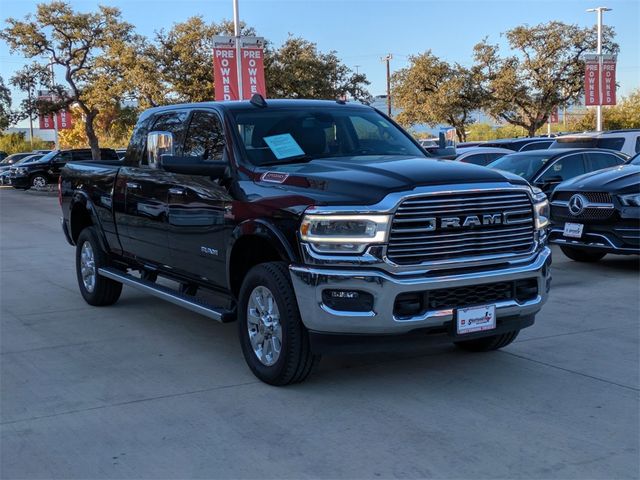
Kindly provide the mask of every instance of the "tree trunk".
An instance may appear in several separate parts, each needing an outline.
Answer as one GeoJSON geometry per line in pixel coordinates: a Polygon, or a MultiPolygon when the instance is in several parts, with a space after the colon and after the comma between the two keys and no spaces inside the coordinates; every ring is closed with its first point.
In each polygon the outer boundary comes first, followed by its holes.
{"type": "Polygon", "coordinates": [[[540,127],[535,123],[534,123],[527,126],[528,137],[534,137],[536,133],[536,130],[540,127]]]}
{"type": "Polygon", "coordinates": [[[97,112],[91,111],[86,114],[85,123],[85,132],[91,149],[92,155],[92,160],[101,160],[101,155],[99,145],[99,141],[94,129],[93,123],[96,116],[97,112]]]}
{"type": "Polygon", "coordinates": [[[461,142],[465,142],[466,140],[466,131],[463,124],[463,126],[461,127],[455,127],[456,133],[457,138],[458,136],[458,141],[461,142]]]}

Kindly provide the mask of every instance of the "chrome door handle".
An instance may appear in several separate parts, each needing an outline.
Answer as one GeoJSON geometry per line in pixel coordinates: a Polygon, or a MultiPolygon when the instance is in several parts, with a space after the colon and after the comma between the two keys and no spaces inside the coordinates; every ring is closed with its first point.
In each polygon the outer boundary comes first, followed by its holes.
{"type": "Polygon", "coordinates": [[[141,190],[141,186],[139,183],[131,182],[127,182],[126,185],[127,189],[130,190],[141,190]]]}
{"type": "Polygon", "coordinates": [[[170,195],[181,196],[185,196],[187,193],[185,189],[181,188],[169,188],[168,192],[170,195]]]}

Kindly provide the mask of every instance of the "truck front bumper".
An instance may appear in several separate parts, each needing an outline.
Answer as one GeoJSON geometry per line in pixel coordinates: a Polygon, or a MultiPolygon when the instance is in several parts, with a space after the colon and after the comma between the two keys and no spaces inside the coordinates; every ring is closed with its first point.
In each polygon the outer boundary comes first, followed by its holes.
{"type": "Polygon", "coordinates": [[[312,332],[338,334],[382,335],[407,333],[414,330],[435,328],[450,332],[457,308],[491,304],[496,305],[497,330],[501,330],[501,320],[506,321],[516,329],[531,325],[531,319],[541,308],[547,299],[550,283],[551,250],[544,246],[530,262],[491,270],[472,271],[468,273],[456,273],[398,277],[378,270],[342,269],[319,268],[293,264],[289,268],[303,324],[312,332]],[[403,304],[420,301],[424,299],[423,309],[410,315],[403,304]],[[370,303],[361,304],[350,310],[348,298],[354,296],[370,299],[370,303]],[[333,308],[326,303],[332,294],[340,299],[341,309],[333,308]],[[522,289],[526,294],[520,295],[518,289],[522,289]],[[512,295],[507,291],[513,286],[512,295]],[[517,324],[520,317],[523,325],[517,324]]]}

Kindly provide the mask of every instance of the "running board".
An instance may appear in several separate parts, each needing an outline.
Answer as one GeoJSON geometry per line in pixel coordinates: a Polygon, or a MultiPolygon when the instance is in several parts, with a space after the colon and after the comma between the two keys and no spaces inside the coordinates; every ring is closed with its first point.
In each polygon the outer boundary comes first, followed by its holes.
{"type": "Polygon", "coordinates": [[[170,288],[145,280],[136,277],[115,269],[106,267],[108,268],[98,268],[99,275],[135,288],[174,304],[195,312],[222,323],[227,323],[235,320],[235,313],[228,310],[212,306],[195,298],[181,294],[170,288]]]}

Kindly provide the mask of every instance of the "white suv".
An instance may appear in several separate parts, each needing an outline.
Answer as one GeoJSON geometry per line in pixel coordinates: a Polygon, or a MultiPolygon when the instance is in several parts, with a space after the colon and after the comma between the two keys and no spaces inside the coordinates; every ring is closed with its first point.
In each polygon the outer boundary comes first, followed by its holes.
{"type": "Polygon", "coordinates": [[[573,134],[557,137],[554,143],[548,148],[601,148],[619,151],[630,156],[634,155],[640,151],[640,129],[628,129],[626,130],[616,130],[600,132],[589,132],[578,134],[573,134]]]}

